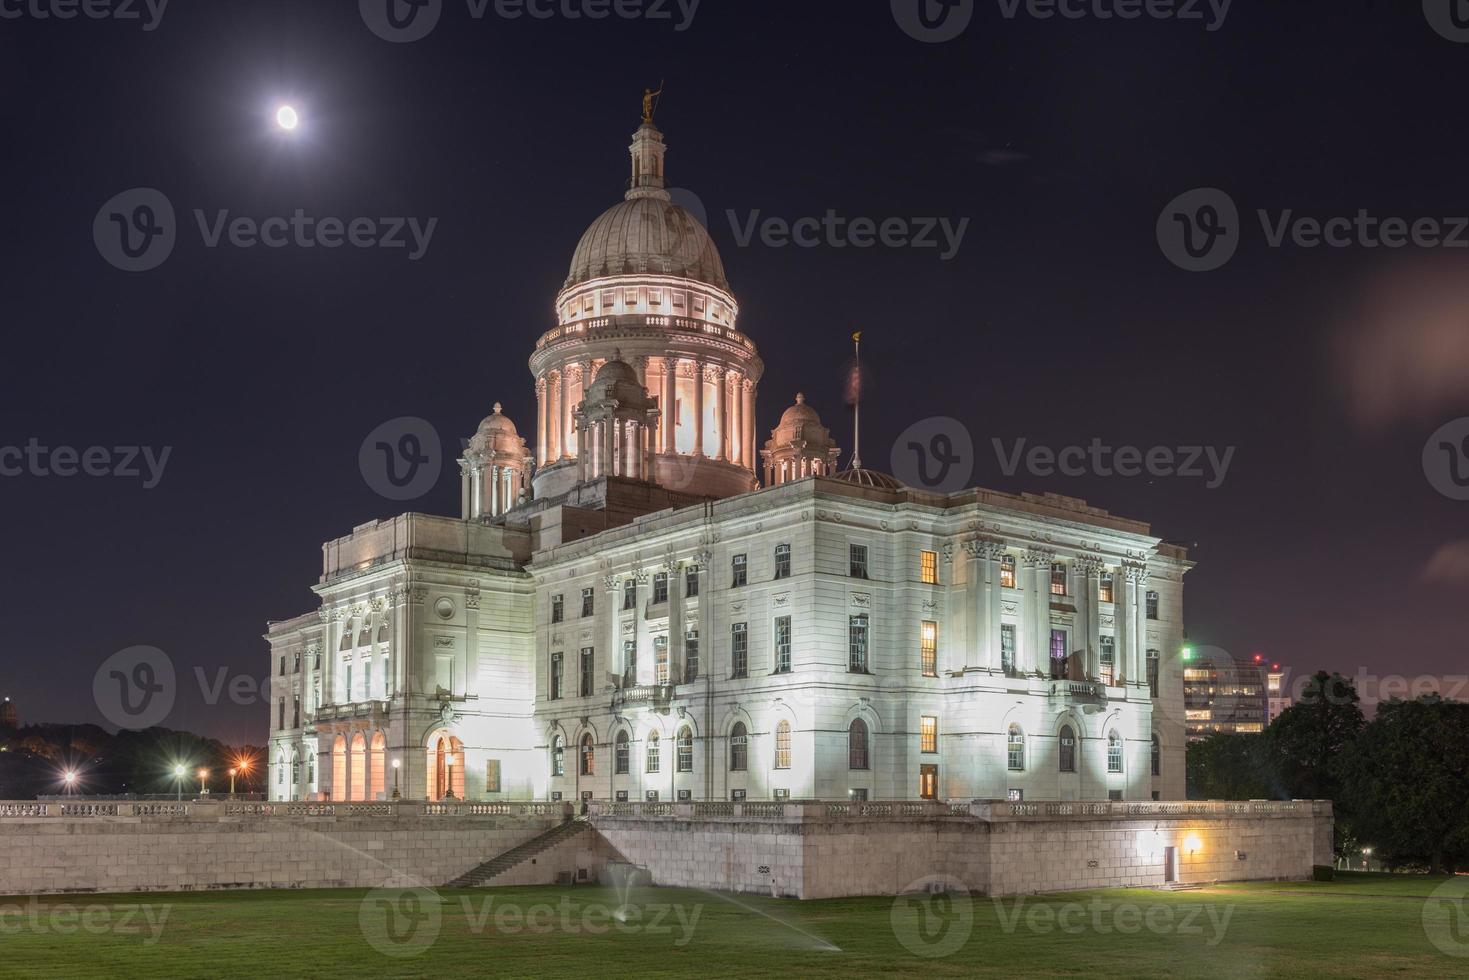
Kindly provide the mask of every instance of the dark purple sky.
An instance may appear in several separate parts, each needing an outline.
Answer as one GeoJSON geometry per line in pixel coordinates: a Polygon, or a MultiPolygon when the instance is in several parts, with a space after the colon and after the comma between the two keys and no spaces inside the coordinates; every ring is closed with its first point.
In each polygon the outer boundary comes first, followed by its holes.
{"type": "Polygon", "coordinates": [[[404,509],[458,513],[452,464],[432,493],[404,508],[375,494],[357,471],[358,447],[371,428],[400,415],[423,416],[453,449],[498,399],[526,433],[535,426],[528,358],[583,228],[619,197],[642,88],[668,80],[660,111],[673,183],[698,191],[766,369],[758,412],[762,438],[800,389],[850,447],[840,388],[849,332],[862,327],[873,376],[863,417],[865,462],[885,468],[896,435],[927,416],[960,418],[977,445],[976,483],[1080,496],[1195,548],[1185,602],[1192,641],[1314,669],[1436,675],[1465,671],[1465,506],[1433,490],[1420,459],[1430,432],[1469,411],[1469,280],[1465,249],[1271,248],[1254,212],[1449,219],[1468,213],[1464,91],[1469,48],[1434,33],[1416,4],[1236,1],[1219,31],[1195,22],[1007,19],[987,1],[958,40],[921,44],[900,31],[886,4],[704,2],[686,31],[666,21],[473,18],[452,0],[427,39],[391,45],[368,31],[353,2],[170,4],[156,31],[117,21],[0,19],[0,164],[7,206],[0,228],[0,327],[4,334],[0,445],[172,447],[157,488],[127,478],[0,476],[7,608],[0,685],[29,720],[98,720],[91,676],[112,652],[140,643],[165,649],[186,681],[171,724],[237,740],[265,738],[262,705],[204,705],[192,672],[265,673],[264,623],[314,609],[321,541],[404,509]],[[417,262],[398,250],[204,247],[193,209],[249,216],[438,217],[429,251],[417,262]],[[1236,447],[1224,485],[1207,490],[1199,479],[1004,475],[990,439],[1062,447],[1099,438],[1111,445],[1236,447]],[[791,220],[833,210],[846,217],[970,219],[958,256],[943,262],[932,249],[738,246],[725,211],[791,220]],[[105,263],[93,243],[92,220],[109,197],[139,185],[161,189],[180,215],[177,247],[157,270],[127,274],[105,263]],[[1168,201],[1197,186],[1226,190],[1241,212],[1239,253],[1217,272],[1185,273],[1164,258],[1154,228],[1168,201]],[[291,141],[270,132],[267,115],[282,98],[300,105],[307,127],[291,141]]]}

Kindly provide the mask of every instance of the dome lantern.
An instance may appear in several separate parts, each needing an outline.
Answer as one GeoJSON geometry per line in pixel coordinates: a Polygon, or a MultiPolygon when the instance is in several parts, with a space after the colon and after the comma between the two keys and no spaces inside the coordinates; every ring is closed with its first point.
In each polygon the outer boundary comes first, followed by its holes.
{"type": "Polygon", "coordinates": [[[467,521],[498,517],[526,499],[529,493],[534,458],[513,422],[502,414],[502,405],[496,402],[491,415],[485,418],[469,441],[464,456],[460,459],[462,494],[462,518],[467,521]]]}
{"type": "Polygon", "coordinates": [[[768,487],[809,477],[830,475],[837,464],[840,452],[827,427],[822,425],[818,413],[806,403],[804,394],[798,392],[795,404],[785,410],[761,453],[765,466],[765,482],[768,487]]]}

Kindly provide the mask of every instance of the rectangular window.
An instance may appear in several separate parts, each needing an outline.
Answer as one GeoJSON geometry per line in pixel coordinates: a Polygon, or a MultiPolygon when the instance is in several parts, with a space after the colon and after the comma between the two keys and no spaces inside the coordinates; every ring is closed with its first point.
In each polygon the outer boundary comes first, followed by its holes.
{"type": "Polygon", "coordinates": [[[792,647],[791,617],[785,616],[776,618],[774,635],[775,645],[775,673],[790,673],[792,665],[791,645],[792,647]]]}
{"type": "Polygon", "coordinates": [[[637,685],[637,652],[635,640],[626,640],[623,645],[624,672],[623,681],[625,687],[637,685]]]}
{"type": "MultiPolygon", "coordinates": [[[[630,744],[627,732],[618,732],[614,745],[614,762],[615,774],[624,775],[629,773],[630,765],[630,744]]],[[[618,795],[625,799],[625,790],[618,795]]]]}
{"type": "Polygon", "coordinates": [[[868,669],[868,651],[869,617],[865,614],[849,616],[849,672],[866,673],[868,669]]]}
{"type": "Polygon", "coordinates": [[[659,685],[667,685],[670,681],[670,669],[668,645],[668,637],[665,635],[654,638],[653,642],[655,662],[655,683],[659,685]]]}
{"type": "Polygon", "coordinates": [[[559,594],[552,597],[552,606],[551,623],[562,623],[564,619],[564,596],[559,594]]]}
{"type": "Polygon", "coordinates": [[[562,689],[564,674],[564,655],[560,652],[552,652],[551,657],[549,700],[559,700],[562,696],[562,689]]]}
{"type": "Polygon", "coordinates": [[[1068,675],[1067,631],[1063,629],[1051,629],[1050,634],[1050,670],[1052,679],[1066,679],[1068,675]]]}
{"type": "Polygon", "coordinates": [[[927,800],[936,800],[938,792],[938,766],[931,764],[921,764],[920,769],[920,798],[927,800]]]}
{"type": "Polygon", "coordinates": [[[279,657],[279,668],[278,672],[280,676],[285,676],[286,672],[286,658],[284,654],[279,657]]]}
{"type": "Polygon", "coordinates": [[[866,545],[852,544],[849,547],[849,577],[864,579],[869,578],[868,559],[868,549],[866,545]]]}
{"type": "Polygon", "coordinates": [[[1149,648],[1146,652],[1146,664],[1147,682],[1150,689],[1150,697],[1157,699],[1159,695],[1159,671],[1160,659],[1159,650],[1149,648]]]}
{"type": "Polygon", "coordinates": [[[734,623],[731,627],[732,678],[742,678],[747,676],[748,666],[748,632],[746,623],[734,623]]]}
{"type": "Polygon", "coordinates": [[[1102,572],[1100,576],[1099,587],[1099,601],[1104,602],[1114,602],[1114,582],[1113,573],[1109,572],[1102,572]]]}
{"type": "Polygon", "coordinates": [[[1152,620],[1157,620],[1159,617],[1159,594],[1155,591],[1148,591],[1146,594],[1146,618],[1152,620]]]}
{"type": "Polygon", "coordinates": [[[486,765],[486,792],[493,793],[501,793],[501,761],[497,759],[488,759],[486,765]]]}
{"type": "Polygon", "coordinates": [[[789,578],[791,573],[791,546],[787,544],[779,544],[775,550],[775,571],[774,578],[778,580],[789,578]]]}
{"type": "Polygon", "coordinates": [[[286,705],[283,698],[278,703],[278,730],[285,730],[286,705]]]}
{"type": "Polygon", "coordinates": [[[1115,675],[1115,638],[1111,636],[1101,636],[1099,640],[1100,644],[1100,679],[1103,684],[1110,686],[1114,683],[1115,675]]]}
{"type": "Polygon", "coordinates": [[[636,608],[636,580],[630,577],[624,582],[623,595],[623,610],[632,610],[636,608]]]}
{"type": "Polygon", "coordinates": [[[691,566],[686,569],[685,576],[685,596],[691,598],[699,596],[699,580],[698,576],[699,570],[696,566],[691,566]]]}
{"type": "Polygon", "coordinates": [[[1008,675],[1014,676],[1016,669],[1016,627],[1012,624],[1002,624],[1001,629],[1001,651],[1002,669],[1008,675]]]}
{"type": "Polygon", "coordinates": [[[294,654],[293,667],[293,672],[301,672],[302,656],[300,651],[296,651],[294,654]]]}
{"type": "Polygon", "coordinates": [[[1065,564],[1057,562],[1051,565],[1050,576],[1050,594],[1058,596],[1067,596],[1067,570],[1065,564]]]}
{"type": "Polygon", "coordinates": [[[735,732],[730,737],[730,763],[729,767],[731,771],[746,771],[747,767],[748,751],[747,737],[743,725],[737,725],[735,732]]]}
{"type": "Polygon", "coordinates": [[[924,550],[920,552],[920,581],[925,584],[938,584],[937,552],[924,550]]]}
{"type": "Polygon", "coordinates": [[[580,655],[580,695],[585,698],[593,695],[594,691],[594,648],[581,648],[580,655]]]}
{"type": "Polygon", "coordinates": [[[653,583],[653,598],[652,600],[654,604],[666,603],[668,600],[668,575],[665,571],[654,574],[653,583]]]}
{"type": "Polygon", "coordinates": [[[922,621],[920,629],[920,659],[922,674],[929,677],[937,677],[937,623],[933,621],[922,621]]]}
{"type": "Polygon", "coordinates": [[[697,630],[691,630],[686,634],[685,645],[685,666],[683,678],[684,682],[692,682],[698,678],[700,665],[699,648],[699,634],[697,630]]]}
{"type": "Polygon", "coordinates": [[[1002,588],[1016,588],[1016,561],[1013,555],[1004,555],[1001,560],[1001,569],[1000,574],[1002,588]]]}
{"type": "Polygon", "coordinates": [[[581,617],[589,617],[594,615],[595,604],[594,603],[594,588],[583,588],[581,595],[581,617]]]}
{"type": "Polygon", "coordinates": [[[920,751],[924,753],[937,753],[938,721],[936,716],[925,715],[920,718],[920,751]]]}
{"type": "Polygon", "coordinates": [[[1121,773],[1123,769],[1123,743],[1121,737],[1114,731],[1109,737],[1107,747],[1108,773],[1121,773]]]}
{"type": "Polygon", "coordinates": [[[660,753],[661,741],[655,733],[651,733],[645,743],[645,751],[646,773],[659,773],[661,764],[660,753]]]}
{"type": "Polygon", "coordinates": [[[293,695],[293,728],[301,728],[301,699],[299,694],[293,695]]]}
{"type": "Polygon", "coordinates": [[[747,581],[747,556],[744,554],[735,554],[732,559],[732,587],[735,588],[745,586],[747,581]]]}
{"type": "MultiPolygon", "coordinates": [[[[686,727],[680,733],[677,740],[677,771],[682,772],[693,772],[693,741],[691,733],[686,727]]],[[[690,791],[684,790],[679,793],[685,793],[690,791]]]]}

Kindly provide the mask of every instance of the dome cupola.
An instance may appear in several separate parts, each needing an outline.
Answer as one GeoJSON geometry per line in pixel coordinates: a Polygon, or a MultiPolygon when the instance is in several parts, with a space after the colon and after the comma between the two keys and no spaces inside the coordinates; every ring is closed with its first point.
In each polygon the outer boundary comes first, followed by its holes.
{"type": "Polygon", "coordinates": [[[502,414],[502,405],[495,403],[492,414],[482,421],[473,437],[469,439],[464,456],[460,460],[462,491],[462,517],[466,520],[498,517],[526,499],[530,490],[534,458],[512,421],[502,414]]]}
{"type": "Polygon", "coordinates": [[[772,486],[812,476],[830,475],[836,466],[840,451],[826,427],[822,425],[818,413],[806,403],[804,394],[797,393],[795,404],[785,410],[761,453],[764,460],[766,485],[772,486]]]}

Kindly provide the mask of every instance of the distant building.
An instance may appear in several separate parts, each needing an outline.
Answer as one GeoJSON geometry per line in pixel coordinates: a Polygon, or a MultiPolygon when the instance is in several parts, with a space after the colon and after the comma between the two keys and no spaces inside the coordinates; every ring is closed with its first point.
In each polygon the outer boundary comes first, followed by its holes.
{"type": "Polygon", "coordinates": [[[1271,664],[1267,674],[1267,724],[1271,723],[1283,712],[1292,705],[1292,699],[1286,684],[1286,671],[1278,664],[1271,664]]]}
{"type": "Polygon", "coordinates": [[[18,713],[16,707],[9,697],[5,697],[0,704],[0,728],[18,729],[20,726],[18,713]]]}
{"type": "Polygon", "coordinates": [[[1238,663],[1221,650],[1211,656],[1194,656],[1186,651],[1183,674],[1185,715],[1187,737],[1191,742],[1219,732],[1235,734],[1261,733],[1267,723],[1267,668],[1259,654],[1246,663],[1238,663]]]}

